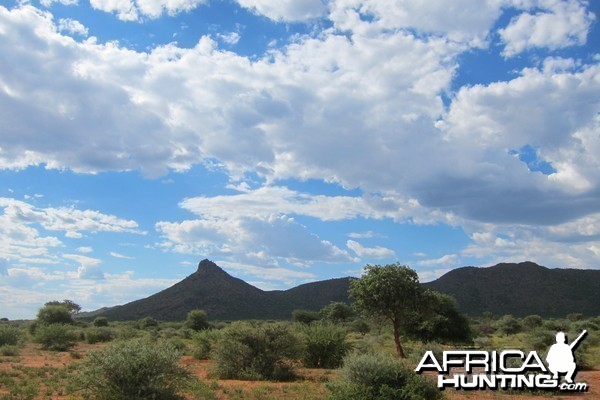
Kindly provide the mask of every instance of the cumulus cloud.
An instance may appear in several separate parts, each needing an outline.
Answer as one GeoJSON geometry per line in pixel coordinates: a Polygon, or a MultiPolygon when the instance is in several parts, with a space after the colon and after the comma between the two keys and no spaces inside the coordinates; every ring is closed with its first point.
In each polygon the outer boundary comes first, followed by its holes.
{"type": "Polygon", "coordinates": [[[64,19],[60,19],[58,25],[59,31],[69,33],[74,35],[87,36],[89,32],[88,28],[83,25],[79,21],[68,18],[64,19]]]}
{"type": "Polygon", "coordinates": [[[127,21],[139,21],[145,18],[155,19],[165,14],[172,16],[181,12],[188,12],[196,8],[201,4],[205,3],[205,0],[90,0],[90,5],[94,8],[105,12],[114,13],[120,20],[127,21]]]}
{"type": "Polygon", "coordinates": [[[68,6],[72,5],[76,5],[80,2],[77,0],[41,0],[40,2],[43,6],[47,7],[51,7],[53,3],[57,3],[68,6]]]}
{"type": "Polygon", "coordinates": [[[284,215],[270,215],[263,218],[248,216],[227,216],[218,218],[191,220],[179,222],[158,222],[155,227],[167,240],[161,243],[163,249],[188,254],[202,254],[221,257],[226,256],[233,261],[258,260],[271,265],[277,265],[279,260],[298,265],[306,265],[315,262],[326,262],[333,263],[348,262],[352,260],[347,252],[312,233],[303,225],[284,215]]]}
{"type": "MultiPolygon", "coordinates": [[[[287,45],[251,59],[223,50],[209,37],[202,37],[193,48],[184,49],[172,44],[141,52],[89,39],[80,43],[60,33],[51,15],[28,5],[9,10],[0,6],[0,57],[0,118],[6,123],[0,142],[0,168],[20,169],[34,164],[83,172],[141,170],[146,176],[158,176],[170,170],[184,171],[199,163],[218,162],[235,182],[252,172],[267,182],[264,188],[216,198],[192,198],[181,205],[197,214],[198,220],[158,223],[157,228],[165,236],[164,247],[179,251],[209,249],[217,254],[270,254],[271,260],[297,258],[294,248],[275,255],[274,247],[255,246],[257,235],[248,235],[249,227],[267,227],[269,232],[294,231],[322,259],[342,259],[349,256],[324,238],[317,238],[288,216],[302,215],[329,221],[357,218],[383,218],[420,223],[442,222],[462,226],[470,235],[489,232],[498,239],[496,224],[537,235],[536,225],[576,229],[568,224],[599,212],[599,141],[600,69],[597,62],[552,58],[517,72],[513,79],[459,88],[452,92],[461,54],[472,48],[485,46],[505,4],[524,10],[501,31],[506,54],[531,48],[552,49],[581,44],[592,18],[582,2],[537,2],[458,1],[450,19],[447,1],[346,1],[327,2],[327,17],[333,26],[309,36],[297,36],[287,45]],[[363,191],[362,197],[306,195],[276,184],[288,178],[332,182],[363,191]],[[553,166],[551,175],[534,171],[514,153],[529,145],[538,157],[553,166]],[[546,35],[550,23],[557,23],[556,36],[546,35]],[[522,18],[534,18],[526,35],[522,18]],[[275,207],[280,214],[270,215],[268,208],[275,207]],[[240,218],[246,208],[255,214],[240,218]]],[[[92,4],[136,19],[186,9],[188,2],[144,2],[92,0],[92,4]]],[[[290,19],[298,2],[254,2],[244,5],[275,20],[290,19]]],[[[31,222],[19,228],[26,237],[59,246],[60,240],[34,232],[31,222]]],[[[56,218],[53,226],[45,215],[40,222],[77,236],[85,230],[56,218]]],[[[44,246],[28,247],[29,257],[50,260],[44,246]]],[[[477,242],[468,252],[476,254],[490,242],[477,242]]],[[[100,224],[104,216],[77,215],[100,224]]],[[[25,217],[40,218],[37,212],[27,212],[25,217]]],[[[595,248],[589,237],[584,248],[595,248]]]]}
{"type": "MultiPolygon", "coordinates": [[[[141,234],[135,221],[123,219],[91,210],[81,210],[74,208],[37,207],[29,203],[9,198],[0,198],[0,256],[23,263],[50,264],[56,264],[60,262],[62,257],[58,251],[65,244],[55,236],[48,235],[48,231],[61,232],[67,237],[76,239],[83,237],[85,233],[104,232],[141,234]]],[[[78,250],[83,253],[91,251],[91,248],[83,247],[78,250]]],[[[80,255],[76,257],[86,257],[80,255]]]]}
{"type": "Polygon", "coordinates": [[[507,27],[499,30],[499,34],[505,44],[503,54],[507,57],[512,57],[526,50],[534,48],[546,48],[554,50],[571,46],[585,44],[592,24],[595,19],[594,13],[586,9],[585,4],[579,0],[536,0],[528,3],[534,12],[524,12],[512,18],[507,27]]]}
{"type": "Polygon", "coordinates": [[[236,0],[241,6],[275,21],[293,22],[298,21],[305,21],[320,17],[324,14],[326,8],[322,0],[236,0]]]}
{"type": "Polygon", "coordinates": [[[352,219],[360,217],[378,219],[388,218],[400,221],[409,216],[418,215],[420,206],[416,202],[408,200],[402,200],[392,196],[381,195],[349,196],[332,196],[318,195],[296,191],[280,186],[263,186],[253,190],[246,190],[237,194],[208,197],[195,197],[186,199],[180,203],[181,207],[205,218],[224,218],[237,217],[246,215],[264,218],[274,213],[309,216],[325,221],[335,221],[352,219]]]}
{"type": "Polygon", "coordinates": [[[348,248],[349,248],[359,256],[359,257],[364,258],[382,259],[395,257],[395,252],[391,249],[379,246],[373,247],[365,247],[359,243],[352,240],[348,240],[346,244],[348,248]]]}
{"type": "Polygon", "coordinates": [[[458,255],[454,254],[448,254],[436,259],[421,260],[417,262],[417,265],[422,266],[437,266],[454,267],[458,267],[459,259],[458,255]]]}

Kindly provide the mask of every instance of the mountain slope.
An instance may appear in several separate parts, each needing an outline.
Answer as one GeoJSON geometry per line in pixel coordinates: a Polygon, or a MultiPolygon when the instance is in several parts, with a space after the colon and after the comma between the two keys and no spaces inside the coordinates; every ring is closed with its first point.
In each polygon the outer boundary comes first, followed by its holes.
{"type": "Polygon", "coordinates": [[[586,315],[600,315],[600,270],[550,269],[531,262],[517,263],[504,263],[488,268],[465,267],[453,270],[434,281],[423,284],[428,288],[451,295],[456,299],[461,311],[469,315],[480,315],[487,310],[497,315],[510,314],[517,316],[536,314],[545,317],[563,317],[570,313],[580,312],[586,315]]]}

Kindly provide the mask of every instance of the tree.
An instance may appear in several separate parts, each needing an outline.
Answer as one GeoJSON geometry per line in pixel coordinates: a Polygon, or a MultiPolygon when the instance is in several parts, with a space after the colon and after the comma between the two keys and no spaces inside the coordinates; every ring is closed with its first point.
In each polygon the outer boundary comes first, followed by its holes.
{"type": "Polygon", "coordinates": [[[61,302],[62,301],[52,301],[45,303],[45,306],[64,306],[68,311],[71,316],[74,316],[78,314],[81,310],[81,306],[74,302],[74,301],[67,299],[66,299],[61,302]]]}
{"type": "Polygon", "coordinates": [[[420,307],[420,314],[418,320],[406,326],[406,333],[421,340],[430,341],[456,342],[465,343],[472,341],[472,333],[468,318],[459,312],[454,298],[448,295],[429,290],[424,290],[420,307]]]}
{"type": "Polygon", "coordinates": [[[207,318],[207,313],[203,310],[192,310],[187,314],[187,318],[185,324],[186,327],[195,331],[205,330],[209,328],[209,324],[207,318]]]}
{"type": "Polygon", "coordinates": [[[397,355],[404,359],[405,354],[400,341],[400,334],[403,329],[418,318],[424,295],[424,289],[420,286],[417,274],[412,268],[395,263],[383,266],[377,265],[368,265],[364,268],[365,272],[361,278],[351,281],[349,292],[350,296],[354,301],[354,307],[367,315],[381,317],[390,321],[393,327],[393,332],[397,355]]]}
{"type": "Polygon", "coordinates": [[[55,302],[49,302],[37,312],[37,323],[42,325],[59,324],[73,324],[74,322],[71,314],[66,306],[61,304],[55,304],[55,302]]]}
{"type": "Polygon", "coordinates": [[[347,304],[343,302],[332,302],[320,310],[321,315],[326,319],[332,322],[336,323],[340,322],[344,322],[350,319],[355,315],[351,307],[347,304]]]}

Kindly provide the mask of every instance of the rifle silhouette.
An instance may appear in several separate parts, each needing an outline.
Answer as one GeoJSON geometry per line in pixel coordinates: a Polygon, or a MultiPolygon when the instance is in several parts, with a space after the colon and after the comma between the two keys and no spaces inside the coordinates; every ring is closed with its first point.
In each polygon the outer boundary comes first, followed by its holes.
{"type": "Polygon", "coordinates": [[[582,332],[569,346],[571,350],[575,350],[574,349],[579,343],[587,333],[587,330],[584,329],[582,332]]]}

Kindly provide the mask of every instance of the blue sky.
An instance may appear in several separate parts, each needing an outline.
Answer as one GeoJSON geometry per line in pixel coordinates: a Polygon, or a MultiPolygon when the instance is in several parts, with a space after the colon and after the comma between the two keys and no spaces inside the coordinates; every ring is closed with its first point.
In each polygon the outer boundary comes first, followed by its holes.
{"type": "Polygon", "coordinates": [[[453,268],[530,260],[550,267],[600,268],[600,52],[599,3],[575,0],[425,0],[26,0],[0,3],[0,317],[31,318],[45,301],[69,298],[88,310],[125,303],[154,293],[193,273],[200,259],[211,258],[230,273],[264,289],[283,289],[314,280],[360,274],[363,265],[400,262],[416,269],[423,281],[435,279],[453,268]]]}

